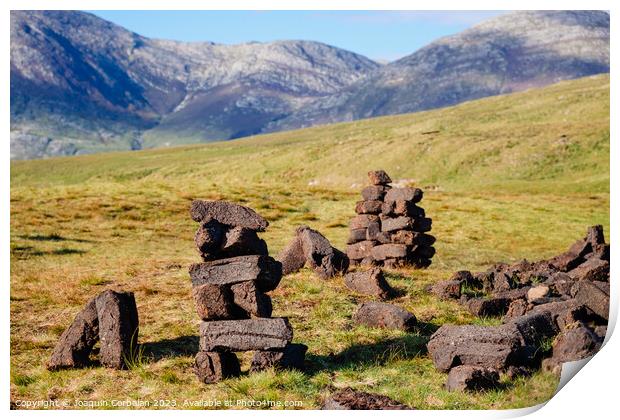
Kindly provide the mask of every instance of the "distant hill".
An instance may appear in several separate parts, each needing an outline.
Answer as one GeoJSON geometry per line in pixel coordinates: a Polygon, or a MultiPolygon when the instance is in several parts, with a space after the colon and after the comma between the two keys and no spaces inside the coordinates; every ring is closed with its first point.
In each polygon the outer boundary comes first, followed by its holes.
{"type": "Polygon", "coordinates": [[[268,122],[287,116],[313,99],[338,92],[380,65],[365,57],[317,42],[291,41],[221,45],[210,43],[186,43],[145,38],[88,13],[67,11],[12,11],[11,16],[11,100],[12,158],[24,158],[154,146],[166,140],[161,137],[171,136],[171,142],[181,142],[235,138],[260,132],[268,122]],[[159,140],[142,144],[142,132],[157,126],[159,140]]]}
{"type": "Polygon", "coordinates": [[[405,113],[447,106],[482,97],[514,92],[590,75],[609,72],[610,57],[609,46],[610,14],[600,11],[522,11],[499,16],[453,36],[442,38],[412,54],[382,67],[340,92],[320,100],[287,118],[273,123],[271,129],[276,130],[380,116],[405,113]]]}
{"type": "Polygon", "coordinates": [[[118,185],[129,190],[152,189],[155,198],[162,194],[217,194],[223,185],[232,185],[242,197],[247,190],[261,191],[262,186],[288,193],[309,188],[333,188],[356,191],[365,184],[367,168],[383,168],[396,180],[405,179],[428,190],[471,191],[537,193],[608,193],[610,176],[610,75],[600,75],[560,83],[523,92],[480,99],[451,107],[416,113],[376,118],[263,135],[217,143],[75,157],[13,162],[11,168],[11,186],[35,189],[56,186],[88,187],[93,192],[118,185]]]}
{"type": "Polygon", "coordinates": [[[609,14],[595,11],[563,12],[516,12],[495,18],[459,34],[438,40],[409,56],[383,66],[359,55],[320,43],[305,41],[221,45],[210,43],[187,43],[148,39],[87,13],[59,11],[13,11],[11,15],[11,157],[17,159],[89,153],[110,150],[124,150],[235,138],[266,132],[442,107],[477,98],[522,90],[580,77],[609,71],[609,14]]]}

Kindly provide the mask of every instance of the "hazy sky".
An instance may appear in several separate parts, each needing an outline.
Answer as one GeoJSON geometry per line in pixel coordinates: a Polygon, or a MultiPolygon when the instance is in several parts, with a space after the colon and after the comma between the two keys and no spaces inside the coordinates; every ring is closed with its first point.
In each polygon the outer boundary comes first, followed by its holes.
{"type": "Polygon", "coordinates": [[[319,41],[362,54],[373,59],[393,60],[409,54],[439,37],[459,32],[482,21],[505,12],[491,11],[90,11],[95,14],[137,33],[148,37],[188,41],[208,41],[229,44],[257,41],[269,41],[287,39],[301,39],[319,41]]]}

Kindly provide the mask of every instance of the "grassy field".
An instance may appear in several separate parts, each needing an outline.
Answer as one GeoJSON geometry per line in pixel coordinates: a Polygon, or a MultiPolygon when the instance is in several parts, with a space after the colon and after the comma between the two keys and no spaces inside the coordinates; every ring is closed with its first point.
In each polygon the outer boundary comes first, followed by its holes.
{"type": "MultiPolygon", "coordinates": [[[[484,99],[440,110],[333,125],[206,145],[11,163],[11,400],[173,400],[183,409],[185,400],[301,400],[304,408],[318,408],[323,398],[336,388],[348,387],[383,394],[420,409],[473,409],[526,407],[548,400],[555,390],[558,379],[546,373],[504,382],[502,389],[481,393],[450,393],[442,389],[447,375],[436,372],[424,348],[430,333],[442,323],[499,323],[497,319],[475,319],[454,302],[441,302],[424,291],[424,287],[460,269],[480,270],[494,262],[545,258],[563,251],[592,224],[602,224],[609,232],[609,76],[597,76],[512,95],[484,99]],[[266,371],[210,385],[199,384],[191,371],[199,323],[192,300],[187,265],[200,260],[193,246],[194,225],[187,212],[193,198],[224,199],[251,206],[271,222],[263,236],[274,256],[290,239],[295,226],[305,223],[321,231],[337,247],[344,249],[350,219],[368,170],[380,168],[425,190],[423,205],[432,219],[437,251],[430,269],[389,271],[387,280],[405,294],[392,302],[413,312],[421,322],[420,330],[410,334],[354,326],[350,320],[356,305],[366,299],[348,292],[340,277],[324,282],[307,269],[284,278],[273,294],[275,316],[290,317],[296,342],[308,344],[307,371],[266,371]],[[143,356],[132,370],[119,372],[100,367],[50,373],[44,367],[60,334],[90,297],[107,288],[135,291],[138,306],[143,356]]],[[[242,368],[247,372],[252,354],[241,354],[242,368]]]]}

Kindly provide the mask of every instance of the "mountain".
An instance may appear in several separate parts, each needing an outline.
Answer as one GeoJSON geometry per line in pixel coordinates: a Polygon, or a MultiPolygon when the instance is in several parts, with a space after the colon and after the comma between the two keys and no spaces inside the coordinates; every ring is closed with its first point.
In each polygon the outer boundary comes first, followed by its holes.
{"type": "Polygon", "coordinates": [[[268,130],[273,131],[326,123],[413,112],[447,106],[483,97],[514,92],[590,75],[609,72],[609,14],[601,11],[522,11],[499,16],[455,35],[442,38],[410,55],[382,67],[344,90],[321,100],[285,119],[271,124],[268,130]]]}
{"type": "Polygon", "coordinates": [[[513,92],[556,82],[609,71],[609,13],[594,11],[515,12],[494,18],[461,33],[440,39],[406,57],[386,65],[381,65],[357,54],[316,42],[294,41],[224,45],[209,43],[186,43],[145,38],[88,13],[60,11],[12,11],[11,16],[11,157],[17,159],[89,153],[105,150],[123,150],[227,139],[280,130],[442,107],[482,97],[513,92]]]}
{"type": "Polygon", "coordinates": [[[362,56],[317,42],[291,41],[221,45],[207,42],[187,43],[145,38],[88,13],[68,11],[12,11],[11,19],[11,158],[27,158],[63,154],[85,153],[109,149],[134,149],[161,144],[167,137],[176,142],[190,142],[238,137],[260,132],[267,123],[286,116],[317,98],[336,93],[378,67],[377,63],[362,56]],[[142,137],[145,131],[155,127],[156,135],[142,137]]]}

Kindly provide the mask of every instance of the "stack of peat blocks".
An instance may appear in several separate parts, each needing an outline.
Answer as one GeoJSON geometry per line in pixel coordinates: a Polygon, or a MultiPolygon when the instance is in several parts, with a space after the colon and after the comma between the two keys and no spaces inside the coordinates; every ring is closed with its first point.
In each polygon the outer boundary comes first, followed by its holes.
{"type": "Polygon", "coordinates": [[[269,256],[266,243],[258,237],[257,232],[264,231],[268,225],[267,221],[250,208],[223,201],[210,201],[194,200],[191,209],[191,218],[200,224],[195,236],[195,243],[204,262],[191,265],[189,270],[197,312],[201,319],[199,349],[195,362],[194,371],[202,382],[211,383],[240,374],[240,365],[235,352],[255,351],[250,370],[256,371],[271,367],[291,367],[302,368],[307,347],[301,344],[290,344],[294,334],[287,318],[271,318],[272,312],[271,298],[266,294],[277,287],[282,276],[282,265],[269,256]]]}
{"type": "Polygon", "coordinates": [[[389,185],[393,182],[384,170],[370,171],[368,174],[371,185],[362,190],[363,201],[357,202],[355,210],[357,216],[350,221],[350,235],[348,240],[347,253],[352,265],[372,265],[393,268],[406,265],[422,268],[430,265],[435,252],[433,245],[435,238],[427,233],[431,230],[432,220],[426,217],[424,209],[417,205],[423,197],[422,189],[407,187],[394,189],[389,185]]]}

